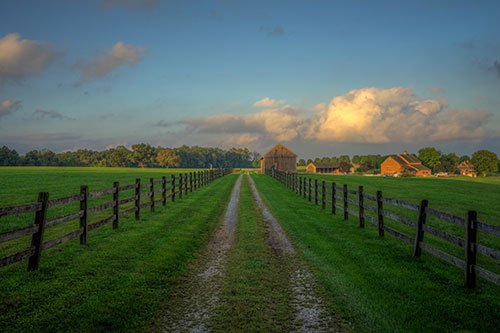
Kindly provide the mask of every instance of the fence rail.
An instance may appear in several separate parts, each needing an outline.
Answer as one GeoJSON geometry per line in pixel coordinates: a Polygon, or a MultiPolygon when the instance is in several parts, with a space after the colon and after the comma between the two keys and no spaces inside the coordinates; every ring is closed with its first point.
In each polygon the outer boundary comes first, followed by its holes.
{"type": "Polygon", "coordinates": [[[500,251],[478,243],[477,238],[477,231],[494,236],[500,236],[500,226],[492,225],[477,221],[477,211],[468,211],[466,218],[460,217],[433,209],[428,207],[428,200],[422,200],[420,206],[397,199],[382,197],[382,191],[377,191],[375,196],[366,193],[360,185],[357,190],[347,188],[349,187],[345,184],[340,188],[335,182],[328,184],[324,181],[318,184],[318,180],[274,170],[266,170],[265,174],[277,180],[289,189],[310,202],[314,201],[316,205],[320,203],[323,210],[327,205],[331,207],[331,213],[336,215],[337,209],[342,210],[344,220],[348,220],[349,214],[358,218],[359,226],[363,229],[365,220],[376,226],[380,237],[387,233],[412,245],[413,245],[413,257],[420,257],[422,250],[464,270],[465,280],[464,284],[466,288],[476,288],[476,275],[500,285],[500,275],[477,265],[477,253],[500,262],[500,251]],[[440,239],[464,249],[464,259],[459,258],[424,242],[424,233],[430,234],[440,239]],[[426,224],[427,216],[431,216],[438,219],[464,228],[464,239],[426,224]],[[390,227],[384,225],[384,217],[414,229],[414,238],[390,227]],[[414,221],[383,208],[386,204],[418,213],[418,220],[414,221]],[[357,196],[357,200],[348,197],[349,194],[357,196]],[[373,216],[366,214],[365,209],[371,212],[373,216]]]}
{"type": "Polygon", "coordinates": [[[49,200],[49,192],[39,192],[38,202],[26,204],[0,208],[0,217],[4,217],[35,212],[34,224],[24,227],[0,233],[0,243],[20,238],[25,236],[32,235],[31,246],[23,250],[4,256],[0,258],[0,267],[6,266],[22,260],[28,258],[28,271],[38,270],[42,251],[66,242],[80,236],[80,245],[87,245],[88,232],[112,222],[114,230],[118,228],[120,218],[135,212],[135,219],[139,221],[141,209],[149,206],[153,213],[157,204],[166,205],[167,198],[174,202],[178,193],[179,200],[190,192],[208,184],[216,179],[232,173],[232,168],[222,168],[174,175],[169,180],[164,176],[159,180],[150,179],[148,183],[141,184],[141,180],[137,178],[135,184],[121,186],[115,181],[112,188],[89,192],[87,186],[81,186],[80,193],[64,197],[49,200]],[[46,229],[76,219],[80,219],[80,228],[44,242],[44,233],[46,229]],[[49,208],[70,204],[71,203],[80,202],[80,210],[47,220],[47,212],[49,208]],[[87,223],[90,215],[113,207],[113,214],[91,224],[87,223]],[[89,207],[89,199],[96,198],[110,194],[114,195],[112,201],[89,207]],[[120,192],[135,189],[135,194],[127,198],[120,198],[120,192]],[[120,212],[120,206],[134,201],[134,207],[120,212]],[[150,197],[149,201],[141,203],[142,197],[150,197]],[[155,195],[161,195],[161,198],[155,198],[155,195]],[[146,192],[140,191],[147,188],[146,192]]]}

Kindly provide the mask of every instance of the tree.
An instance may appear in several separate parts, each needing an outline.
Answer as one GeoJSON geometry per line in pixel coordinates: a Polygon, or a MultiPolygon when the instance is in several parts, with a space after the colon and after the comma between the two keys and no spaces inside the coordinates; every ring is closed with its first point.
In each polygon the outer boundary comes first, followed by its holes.
{"type": "Polygon", "coordinates": [[[140,144],[135,144],[131,146],[133,152],[132,159],[139,167],[144,168],[150,167],[154,166],[157,154],[155,148],[147,144],[142,143],[140,144]]]}
{"type": "Polygon", "coordinates": [[[451,165],[456,166],[459,164],[460,158],[454,153],[448,153],[450,154],[446,154],[442,155],[441,162],[449,162],[451,165]]]}
{"type": "Polygon", "coordinates": [[[159,165],[163,167],[169,168],[170,167],[178,167],[180,164],[181,160],[179,156],[175,154],[174,150],[168,149],[160,149],[157,156],[157,160],[159,165]]]}
{"type": "Polygon", "coordinates": [[[343,161],[341,161],[339,165],[339,171],[345,173],[346,173],[350,172],[351,164],[347,162],[343,161]]]}
{"type": "Polygon", "coordinates": [[[434,167],[434,171],[437,172],[455,173],[457,169],[455,165],[454,165],[448,161],[445,161],[438,164],[434,167]]]}
{"type": "Polygon", "coordinates": [[[362,172],[366,172],[373,169],[373,166],[371,161],[369,160],[366,161],[360,164],[359,170],[362,172]]]}
{"type": "Polygon", "coordinates": [[[358,155],[354,155],[352,158],[352,163],[357,164],[361,164],[361,157],[358,155]]]}
{"type": "Polygon", "coordinates": [[[493,152],[486,150],[479,150],[472,154],[471,162],[475,167],[478,172],[483,174],[483,176],[486,176],[486,173],[490,172],[493,173],[498,171],[498,156],[493,152]]]}
{"type": "Polygon", "coordinates": [[[303,159],[299,159],[298,166],[305,166],[306,164],[305,160],[303,159]]]}
{"type": "Polygon", "coordinates": [[[307,162],[306,166],[307,165],[308,165],[313,162],[312,159],[308,159],[307,162]]]}
{"type": "Polygon", "coordinates": [[[343,155],[339,157],[339,162],[343,161],[347,163],[350,163],[351,162],[349,156],[347,155],[343,155]]]}
{"type": "Polygon", "coordinates": [[[437,150],[433,147],[425,147],[427,148],[423,148],[418,151],[418,158],[422,163],[424,165],[432,169],[434,169],[435,166],[440,163],[441,159],[441,152],[437,150]]]}
{"type": "Polygon", "coordinates": [[[0,148],[0,166],[16,166],[21,164],[21,159],[16,150],[10,150],[8,147],[4,146],[0,148]]]}
{"type": "Polygon", "coordinates": [[[332,160],[328,157],[323,157],[321,160],[322,163],[330,163],[331,161],[332,160]]]}

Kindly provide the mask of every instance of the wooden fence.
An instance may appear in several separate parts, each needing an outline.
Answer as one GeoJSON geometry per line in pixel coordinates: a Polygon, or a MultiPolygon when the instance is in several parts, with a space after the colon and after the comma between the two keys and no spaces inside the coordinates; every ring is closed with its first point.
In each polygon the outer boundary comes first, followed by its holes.
{"type": "Polygon", "coordinates": [[[379,236],[383,237],[386,232],[391,235],[412,245],[414,257],[420,257],[423,250],[446,261],[451,264],[463,269],[465,276],[465,288],[475,288],[477,275],[500,286],[500,275],[477,265],[477,254],[483,255],[500,262],[500,251],[477,243],[477,231],[491,235],[500,237],[500,226],[491,225],[477,221],[477,211],[469,211],[465,217],[460,217],[436,210],[428,207],[428,200],[421,200],[420,206],[400,200],[382,197],[382,191],[377,191],[375,195],[371,195],[363,191],[363,186],[359,186],[357,190],[349,189],[345,183],[342,187],[337,186],[335,182],[328,184],[324,181],[319,184],[317,179],[306,178],[293,174],[272,170],[266,170],[266,174],[274,178],[305,199],[316,204],[320,203],[324,210],[328,204],[331,208],[331,213],[335,215],[338,209],[342,211],[344,220],[348,219],[349,214],[358,218],[360,228],[364,228],[366,220],[372,223],[377,227],[379,236]],[[456,245],[464,249],[464,256],[463,260],[424,242],[424,233],[428,233],[445,241],[456,245]],[[460,226],[464,228],[465,239],[426,224],[426,220],[428,216],[460,226]],[[418,213],[418,220],[414,221],[383,208],[385,203],[418,213]],[[414,229],[414,238],[383,224],[385,217],[414,229]],[[357,196],[357,200],[349,198],[349,194],[357,196]],[[373,216],[366,214],[365,210],[372,212],[373,216]],[[367,203],[372,201],[373,205],[367,203]]]}
{"type": "Polygon", "coordinates": [[[118,229],[120,217],[134,213],[136,221],[140,219],[141,209],[150,207],[151,212],[155,212],[155,206],[159,204],[165,206],[168,198],[174,203],[177,197],[182,200],[183,193],[186,197],[191,192],[215,180],[232,172],[232,169],[225,168],[195,172],[181,173],[177,175],[172,174],[169,180],[165,175],[159,180],[150,179],[149,183],[141,184],[141,179],[136,179],[135,184],[125,185],[120,186],[119,182],[114,182],[113,188],[89,192],[88,186],[81,186],[79,194],[49,200],[49,192],[39,192],[38,202],[27,204],[0,208],[0,217],[4,217],[27,213],[35,212],[34,223],[29,226],[5,232],[0,233],[0,243],[5,242],[32,234],[31,246],[23,250],[0,258],[0,268],[28,258],[28,271],[38,270],[42,251],[63,243],[79,236],[81,245],[86,245],[88,240],[88,232],[111,222],[113,229],[118,229]],[[80,228],[64,235],[44,242],[44,233],[46,229],[75,219],[80,219],[80,228]],[[53,218],[47,220],[47,212],[50,208],[70,204],[78,201],[81,207],[78,211],[53,218]],[[88,223],[90,215],[110,208],[114,209],[112,215],[91,224],[88,223]],[[112,201],[89,207],[89,199],[113,194],[112,201]],[[134,195],[127,198],[120,198],[120,192],[135,189],[134,195]],[[120,206],[132,202],[134,203],[132,208],[121,211],[120,206]],[[141,198],[149,197],[149,201],[141,203],[141,198]],[[140,191],[147,188],[146,192],[140,191]]]}

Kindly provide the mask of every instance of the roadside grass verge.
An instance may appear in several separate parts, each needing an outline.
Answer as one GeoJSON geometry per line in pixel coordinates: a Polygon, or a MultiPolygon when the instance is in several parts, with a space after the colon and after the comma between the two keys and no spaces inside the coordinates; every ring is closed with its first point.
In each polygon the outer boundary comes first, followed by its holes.
{"type": "Polygon", "coordinates": [[[247,176],[243,176],[241,187],[237,229],[235,241],[228,254],[225,272],[225,279],[219,305],[216,311],[217,315],[212,319],[211,328],[220,332],[236,331],[255,332],[288,331],[293,327],[294,312],[290,304],[290,298],[292,294],[290,284],[290,273],[287,269],[283,259],[278,257],[266,243],[266,232],[265,223],[260,210],[252,196],[247,176]]]}
{"type": "MultiPolygon", "coordinates": [[[[334,216],[295,194],[268,176],[259,175],[254,177],[260,193],[272,213],[282,224],[301,256],[308,262],[333,303],[342,311],[342,315],[352,321],[356,329],[365,332],[452,331],[465,330],[490,332],[497,331],[500,320],[500,287],[479,278],[477,287],[474,291],[463,288],[463,271],[425,252],[420,259],[412,258],[412,247],[388,234],[383,238],[379,238],[375,227],[368,222],[365,229],[360,229],[356,219],[344,221],[339,214],[334,216]]],[[[390,194],[398,198],[396,191],[390,194]]]]}
{"type": "Polygon", "coordinates": [[[159,206],[154,214],[145,210],[137,222],[130,216],[122,219],[118,230],[112,230],[110,225],[102,227],[99,232],[89,234],[89,246],[81,246],[76,239],[43,252],[40,270],[27,273],[25,261],[0,269],[0,332],[19,331],[136,331],[148,328],[152,319],[161,315],[162,304],[168,302],[168,291],[176,277],[186,268],[187,261],[206,243],[223,216],[236,175],[229,175],[195,191],[174,204],[168,202],[166,207],[159,206]]]}

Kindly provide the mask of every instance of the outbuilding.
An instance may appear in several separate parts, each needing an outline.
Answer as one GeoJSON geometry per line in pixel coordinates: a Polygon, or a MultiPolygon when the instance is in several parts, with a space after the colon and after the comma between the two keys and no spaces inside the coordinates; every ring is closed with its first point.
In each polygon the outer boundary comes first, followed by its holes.
{"type": "Polygon", "coordinates": [[[261,157],[261,173],[264,174],[266,169],[274,169],[278,171],[282,171],[290,173],[296,173],[296,160],[298,155],[293,152],[282,144],[280,143],[275,146],[269,151],[261,157]]]}
{"type": "Polygon", "coordinates": [[[409,174],[417,176],[425,177],[431,175],[431,170],[422,164],[420,160],[416,156],[409,154],[405,151],[403,154],[393,155],[388,156],[381,165],[381,174],[384,175],[397,176],[403,174],[409,174]]]}

